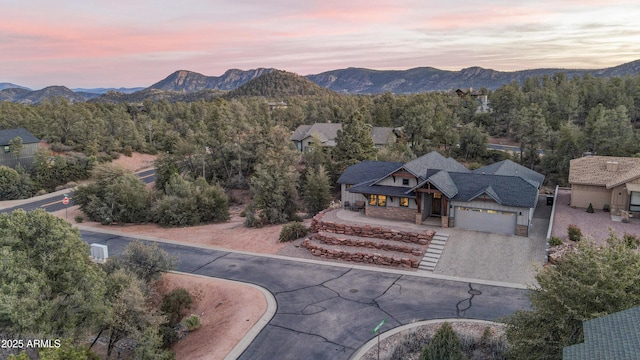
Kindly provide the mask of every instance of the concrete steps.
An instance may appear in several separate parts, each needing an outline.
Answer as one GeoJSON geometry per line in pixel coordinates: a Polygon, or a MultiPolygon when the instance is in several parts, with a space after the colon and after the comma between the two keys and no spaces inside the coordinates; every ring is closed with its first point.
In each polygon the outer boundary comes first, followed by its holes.
{"type": "Polygon", "coordinates": [[[433,272],[443,251],[447,241],[449,237],[449,234],[440,233],[436,233],[433,238],[419,266],[419,271],[426,271],[433,272]]]}

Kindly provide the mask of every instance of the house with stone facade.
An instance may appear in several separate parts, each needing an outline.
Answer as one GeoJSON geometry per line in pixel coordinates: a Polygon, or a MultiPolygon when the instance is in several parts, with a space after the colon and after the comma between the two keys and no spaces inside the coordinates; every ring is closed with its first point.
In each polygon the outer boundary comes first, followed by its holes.
{"type": "Polygon", "coordinates": [[[447,158],[434,151],[404,164],[386,162],[366,161],[347,168],[338,181],[341,186],[342,200],[351,202],[363,201],[365,205],[365,215],[375,217],[413,222],[421,224],[426,222],[444,227],[450,227],[489,232],[527,236],[544,176],[534,171],[508,160],[492,164],[472,171],[452,158],[447,158]]]}
{"type": "Polygon", "coordinates": [[[591,204],[596,209],[608,208],[614,214],[619,216],[621,212],[640,213],[640,158],[601,156],[588,156],[570,160],[569,181],[571,188],[571,207],[586,208],[591,204]]]}

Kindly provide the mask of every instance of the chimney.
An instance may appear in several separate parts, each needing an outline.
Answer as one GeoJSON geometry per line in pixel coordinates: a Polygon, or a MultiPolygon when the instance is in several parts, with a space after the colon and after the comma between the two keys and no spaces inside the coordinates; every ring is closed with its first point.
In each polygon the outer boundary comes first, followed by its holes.
{"type": "Polygon", "coordinates": [[[614,172],[618,171],[618,162],[614,161],[607,161],[606,164],[606,170],[609,171],[614,172]]]}

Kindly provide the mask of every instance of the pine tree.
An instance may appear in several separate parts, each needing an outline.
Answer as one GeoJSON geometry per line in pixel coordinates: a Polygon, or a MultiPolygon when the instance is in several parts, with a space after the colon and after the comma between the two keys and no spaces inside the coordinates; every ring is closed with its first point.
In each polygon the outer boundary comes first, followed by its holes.
{"type": "Polygon", "coordinates": [[[377,152],[373,139],[371,129],[371,125],[366,123],[361,111],[356,111],[343,123],[342,130],[337,131],[336,141],[336,145],[333,151],[334,159],[344,167],[351,165],[364,160],[371,160],[375,159],[377,152]]]}
{"type": "Polygon", "coordinates": [[[468,358],[463,353],[461,349],[461,345],[458,337],[456,333],[448,322],[444,322],[440,327],[425,349],[422,351],[420,359],[423,360],[463,360],[468,358]]]}
{"type": "Polygon", "coordinates": [[[304,190],[305,204],[309,213],[314,215],[328,207],[331,200],[331,193],[330,189],[329,178],[324,168],[321,164],[317,170],[312,168],[309,169],[306,176],[306,182],[304,190]]]}

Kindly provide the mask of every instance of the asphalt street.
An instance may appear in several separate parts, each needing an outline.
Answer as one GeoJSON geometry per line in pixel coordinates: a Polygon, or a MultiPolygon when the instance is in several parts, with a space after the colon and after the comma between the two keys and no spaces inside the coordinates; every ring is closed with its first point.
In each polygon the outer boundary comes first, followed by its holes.
{"type": "MultiPolygon", "coordinates": [[[[69,204],[64,206],[63,202],[64,196],[61,195],[40,200],[26,203],[2,210],[0,212],[11,212],[18,209],[22,209],[26,211],[32,211],[40,208],[44,209],[48,212],[54,212],[63,209],[68,206],[73,206],[73,190],[69,189],[68,193],[69,197],[69,204]]],[[[146,184],[155,181],[155,168],[137,173],[135,174],[146,184]]]]}
{"type": "MultiPolygon", "coordinates": [[[[356,350],[375,336],[371,332],[377,324],[387,318],[381,332],[417,321],[434,319],[461,318],[488,320],[498,320],[516,310],[529,307],[526,290],[439,279],[403,273],[335,266],[264,256],[162,243],[158,243],[160,247],[179,260],[178,271],[245,282],[265,287],[277,300],[277,313],[244,352],[239,359],[349,359],[356,350]]],[[[108,245],[110,256],[119,254],[131,238],[81,230],[83,241],[108,245]]]]}

